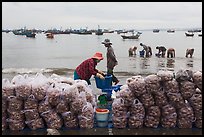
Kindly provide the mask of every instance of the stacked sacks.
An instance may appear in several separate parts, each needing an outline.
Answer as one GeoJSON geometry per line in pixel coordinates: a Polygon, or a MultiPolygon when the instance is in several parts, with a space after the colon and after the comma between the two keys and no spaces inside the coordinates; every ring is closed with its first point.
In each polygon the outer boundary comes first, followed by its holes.
{"type": "Polygon", "coordinates": [[[177,121],[177,116],[176,109],[170,104],[166,104],[168,105],[163,106],[161,110],[161,126],[165,128],[171,128],[176,127],[177,121]]]}
{"type": "MultiPolygon", "coordinates": [[[[116,96],[116,100],[122,97],[123,94],[123,102],[119,104],[124,104],[126,107],[124,112],[120,112],[120,115],[126,115],[126,119],[120,118],[125,121],[128,120],[128,126],[132,128],[141,128],[143,124],[147,127],[157,128],[160,125],[165,128],[172,128],[176,127],[183,128],[190,128],[194,125],[199,128],[202,128],[202,93],[198,85],[202,85],[201,74],[203,74],[199,72],[195,72],[188,70],[180,70],[175,74],[170,71],[159,71],[156,75],[152,74],[145,77],[137,76],[133,76],[125,81],[127,85],[123,85],[118,93],[120,93],[120,96],[116,96]],[[136,118],[136,114],[131,114],[131,107],[135,103],[133,103],[136,98],[145,109],[145,116],[143,119],[143,123],[136,118]],[[157,116],[151,116],[153,115],[157,113],[157,116]],[[126,92],[130,90],[132,92],[126,92]],[[153,111],[156,113],[150,113],[153,111]],[[158,114],[161,113],[161,115],[158,114]]],[[[118,122],[114,127],[118,128],[120,123],[118,119],[118,122]]],[[[115,108],[113,107],[113,113],[114,111],[118,112],[118,110],[114,110],[115,108]]],[[[113,115],[113,119],[115,119],[116,115],[113,115]]]]}
{"type": "MultiPolygon", "coordinates": [[[[195,126],[198,128],[202,128],[202,95],[199,91],[199,93],[196,93],[190,98],[188,100],[193,109],[195,117],[195,126]]],[[[199,90],[198,88],[197,90],[199,90]]]]}
{"type": "Polygon", "coordinates": [[[127,107],[125,105],[124,101],[121,97],[119,98],[115,98],[112,104],[112,114],[113,112],[112,119],[114,128],[126,128],[127,124],[127,107]]]}
{"type": "Polygon", "coordinates": [[[93,128],[94,124],[94,109],[91,103],[90,102],[86,102],[86,105],[84,105],[80,114],[78,115],[79,123],[80,128],[93,128]]]}
{"type": "Polygon", "coordinates": [[[192,78],[195,85],[202,91],[202,72],[198,71],[196,71],[195,73],[194,71],[192,78]]]}
{"type": "Polygon", "coordinates": [[[155,106],[149,106],[151,107],[147,108],[147,113],[144,120],[144,124],[146,127],[157,128],[159,124],[160,120],[160,114],[161,116],[160,108],[158,106],[154,105],[155,106]]]}
{"type": "Polygon", "coordinates": [[[179,109],[178,110],[178,119],[177,124],[179,128],[192,128],[193,122],[195,121],[194,114],[192,107],[187,103],[186,102],[185,106],[179,109]]]}
{"type": "Polygon", "coordinates": [[[23,100],[20,100],[22,99],[16,96],[10,96],[7,98],[8,102],[8,106],[7,110],[8,114],[8,118],[7,121],[10,129],[13,130],[23,130],[25,127],[25,119],[23,113],[20,111],[23,110],[23,100]]]}
{"type": "Polygon", "coordinates": [[[126,86],[124,86],[120,91],[116,92],[116,97],[118,98],[122,98],[124,100],[124,104],[127,108],[131,106],[133,102],[134,98],[134,95],[132,91],[130,91],[130,89],[126,86]]]}
{"type": "Polygon", "coordinates": [[[7,100],[9,96],[13,96],[15,95],[14,86],[8,79],[2,79],[2,130],[3,132],[6,128],[7,130],[8,125],[7,120],[8,116],[7,114],[8,102],[7,100]]]}
{"type": "Polygon", "coordinates": [[[128,124],[130,128],[141,128],[143,127],[143,123],[145,115],[145,109],[141,102],[137,99],[134,99],[134,100],[131,106],[129,111],[130,113],[129,119],[128,120],[128,124]]]}
{"type": "Polygon", "coordinates": [[[62,77],[54,74],[48,78],[43,75],[44,74],[39,73],[34,76],[29,77],[28,75],[16,75],[10,83],[7,79],[2,80],[2,97],[3,95],[2,104],[2,129],[4,130],[8,128],[12,130],[23,130],[26,126],[32,130],[46,127],[59,129],[64,125],[69,128],[71,127],[78,128],[79,123],[81,119],[81,128],[93,128],[93,111],[91,111],[96,103],[92,91],[88,85],[88,84],[81,80],[75,81],[73,79],[69,78],[62,77]],[[70,122],[70,113],[73,115],[72,120],[75,118],[76,123],[70,122]],[[88,122],[87,119],[82,119],[81,117],[92,119],[88,122]],[[85,109],[87,104],[89,102],[88,109],[85,109]],[[84,87],[83,90],[79,87],[84,87]],[[82,125],[86,123],[86,126],[82,125]],[[92,114],[91,116],[90,111],[92,114]],[[78,110],[75,109],[78,108],[78,110]]]}

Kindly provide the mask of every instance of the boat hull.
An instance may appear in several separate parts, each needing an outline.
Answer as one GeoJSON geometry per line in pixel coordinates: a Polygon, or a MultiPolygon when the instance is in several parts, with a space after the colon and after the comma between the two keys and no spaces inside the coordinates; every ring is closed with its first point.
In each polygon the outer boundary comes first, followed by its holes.
{"type": "Polygon", "coordinates": [[[133,36],[128,36],[122,35],[120,36],[124,39],[138,39],[139,37],[139,35],[133,36]]]}

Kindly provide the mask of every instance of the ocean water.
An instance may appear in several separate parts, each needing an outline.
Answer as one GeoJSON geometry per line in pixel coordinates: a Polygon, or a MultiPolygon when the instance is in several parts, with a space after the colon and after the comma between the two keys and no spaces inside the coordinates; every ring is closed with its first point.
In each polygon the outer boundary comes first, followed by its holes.
{"type": "Polygon", "coordinates": [[[96,52],[98,51],[103,53],[104,59],[96,67],[101,70],[106,71],[106,49],[101,43],[105,38],[109,38],[113,44],[114,51],[118,60],[118,64],[114,70],[116,73],[135,74],[148,74],[155,73],[161,69],[176,71],[182,68],[188,68],[194,70],[202,70],[202,37],[199,37],[197,33],[195,33],[194,37],[185,37],[185,31],[177,31],[174,33],[168,33],[165,31],[161,31],[158,33],[154,33],[151,31],[143,31],[139,39],[135,40],[131,40],[129,39],[123,40],[120,34],[114,33],[105,33],[104,35],[98,36],[94,34],[90,35],[64,34],[59,35],[55,35],[55,39],[47,39],[44,33],[36,34],[36,38],[28,38],[24,36],[18,36],[13,34],[12,32],[8,33],[2,33],[2,74],[15,73],[25,73],[46,72],[51,72],[54,70],[65,71],[74,70],[81,62],[90,57],[96,52]],[[157,58],[154,54],[158,52],[155,47],[158,45],[162,45],[168,48],[175,48],[176,52],[176,58],[171,59],[165,58],[157,58]],[[138,44],[141,42],[152,47],[153,52],[153,56],[150,58],[143,58],[139,57],[139,52],[143,48],[138,44]],[[128,57],[128,49],[132,46],[138,46],[136,57],[128,57]],[[194,48],[195,50],[193,58],[185,58],[185,52],[187,48],[194,48]]]}

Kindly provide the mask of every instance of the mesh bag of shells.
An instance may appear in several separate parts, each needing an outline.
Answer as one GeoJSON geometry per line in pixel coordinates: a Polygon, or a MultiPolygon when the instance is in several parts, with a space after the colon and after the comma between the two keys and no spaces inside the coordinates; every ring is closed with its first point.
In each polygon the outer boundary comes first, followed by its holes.
{"type": "Polygon", "coordinates": [[[19,131],[24,129],[26,125],[25,126],[25,121],[20,121],[7,118],[9,119],[5,120],[8,122],[9,129],[15,131],[19,131]]]}
{"type": "Polygon", "coordinates": [[[85,92],[81,92],[77,95],[79,96],[75,98],[74,99],[70,104],[70,111],[71,111],[76,114],[80,114],[82,111],[83,106],[86,105],[87,100],[86,102],[86,96],[85,92]]]}
{"type": "Polygon", "coordinates": [[[27,121],[25,121],[25,123],[31,130],[35,130],[40,129],[45,127],[43,119],[39,117],[39,118],[27,121]]]}
{"type": "Polygon", "coordinates": [[[180,82],[184,81],[188,81],[192,79],[192,71],[185,69],[181,69],[177,71],[175,75],[175,77],[176,81],[180,82]]]}
{"type": "Polygon", "coordinates": [[[78,115],[79,123],[80,128],[93,128],[94,126],[94,109],[91,103],[87,102],[86,105],[83,106],[82,111],[80,115],[78,115]]]}
{"type": "Polygon", "coordinates": [[[144,78],[140,77],[136,78],[137,77],[133,77],[133,78],[130,79],[132,80],[126,80],[127,82],[128,87],[130,90],[131,91],[132,91],[136,98],[137,97],[138,97],[147,92],[146,91],[146,90],[144,78]]]}
{"type": "Polygon", "coordinates": [[[7,110],[12,111],[18,111],[23,110],[23,107],[24,103],[22,99],[23,98],[20,98],[16,96],[9,96],[7,99],[8,103],[8,107],[7,110]]]}
{"type": "Polygon", "coordinates": [[[10,96],[15,96],[15,90],[14,89],[15,85],[10,82],[9,79],[5,78],[6,79],[2,79],[2,98],[5,99],[6,99],[10,96]]]}
{"type": "Polygon", "coordinates": [[[160,118],[161,112],[159,107],[155,105],[151,106],[145,110],[147,111],[146,114],[146,115],[144,119],[144,125],[147,127],[152,128],[156,128],[158,127],[160,122],[160,118]]]}
{"type": "Polygon", "coordinates": [[[120,97],[121,98],[117,98],[113,100],[112,107],[112,111],[113,117],[117,117],[124,116],[124,118],[127,114],[127,110],[128,112],[127,108],[124,103],[124,100],[120,97]]]}
{"type": "Polygon", "coordinates": [[[149,108],[149,107],[154,105],[155,103],[153,96],[151,93],[144,93],[146,94],[142,94],[139,98],[139,99],[145,108],[149,108]]]}
{"type": "Polygon", "coordinates": [[[162,85],[162,87],[166,93],[179,93],[179,89],[180,91],[179,87],[179,83],[174,79],[172,80],[163,82],[162,85]]]}
{"type": "Polygon", "coordinates": [[[192,78],[193,76],[193,81],[196,86],[202,91],[202,72],[200,71],[196,71],[194,72],[192,78]]]}
{"type": "Polygon", "coordinates": [[[196,88],[195,89],[195,84],[193,82],[187,81],[183,81],[181,82],[180,83],[180,93],[181,93],[183,98],[186,99],[190,98],[195,92],[196,88]]]}
{"type": "Polygon", "coordinates": [[[42,118],[44,119],[48,128],[60,129],[62,127],[63,123],[63,121],[59,114],[57,114],[57,112],[53,109],[42,113],[41,114],[42,118]]]}
{"type": "Polygon", "coordinates": [[[130,114],[128,121],[128,126],[131,128],[142,128],[143,126],[143,122],[145,115],[145,109],[141,102],[140,103],[139,99],[134,99],[134,100],[129,110],[129,116],[130,114]]]}
{"type": "Polygon", "coordinates": [[[127,108],[124,103],[124,101],[121,97],[119,98],[115,98],[112,104],[112,117],[113,127],[116,128],[126,128],[127,124],[127,108]]]}
{"type": "Polygon", "coordinates": [[[194,112],[195,120],[195,126],[198,128],[202,128],[202,94],[197,94],[199,93],[195,94],[190,98],[188,100],[194,112]]]}
{"type": "Polygon", "coordinates": [[[15,85],[14,87],[16,96],[23,99],[23,100],[27,99],[29,95],[30,95],[32,91],[31,87],[31,83],[33,79],[33,78],[30,77],[26,74],[22,75],[17,75],[10,81],[15,85]]]}
{"type": "Polygon", "coordinates": [[[158,91],[153,94],[153,97],[156,105],[160,107],[161,107],[168,104],[168,99],[165,92],[161,87],[158,91]]]}
{"type": "Polygon", "coordinates": [[[129,90],[128,86],[127,88],[124,88],[117,92],[116,93],[116,98],[122,98],[124,101],[124,105],[127,107],[131,106],[131,104],[132,104],[135,97],[134,96],[133,92],[130,90],[129,90]]]}
{"type": "Polygon", "coordinates": [[[144,78],[144,80],[146,84],[145,85],[147,92],[152,94],[153,95],[157,93],[160,88],[160,84],[161,78],[159,76],[152,74],[153,75],[149,75],[144,78]]]}
{"type": "Polygon", "coordinates": [[[62,113],[63,122],[65,127],[68,128],[78,128],[79,126],[78,118],[77,115],[70,111],[62,113]]]}
{"type": "Polygon", "coordinates": [[[195,122],[195,120],[194,113],[192,107],[188,104],[190,103],[185,103],[185,106],[181,107],[183,108],[178,109],[178,119],[177,124],[179,128],[192,128],[193,122],[195,122]]]}
{"type": "Polygon", "coordinates": [[[32,93],[29,97],[28,95],[28,97],[25,101],[24,99],[24,108],[25,110],[32,109],[37,109],[38,107],[38,101],[32,93]]]}
{"type": "Polygon", "coordinates": [[[173,105],[168,104],[164,106],[161,108],[161,126],[165,128],[171,128],[176,127],[177,117],[177,113],[175,107],[171,106],[173,105]]]}
{"type": "Polygon", "coordinates": [[[170,81],[173,80],[174,76],[173,72],[171,71],[163,70],[159,70],[156,75],[159,77],[160,77],[160,78],[162,82],[166,81],[170,81]]]}

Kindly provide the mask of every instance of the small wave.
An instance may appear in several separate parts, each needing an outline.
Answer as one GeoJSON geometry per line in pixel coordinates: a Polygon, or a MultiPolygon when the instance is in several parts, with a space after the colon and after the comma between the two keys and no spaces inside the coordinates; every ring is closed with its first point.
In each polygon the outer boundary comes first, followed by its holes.
{"type": "Polygon", "coordinates": [[[49,73],[54,71],[52,69],[44,68],[2,68],[2,73],[6,74],[13,73],[22,74],[29,73],[27,74],[40,73],[49,73]]]}

